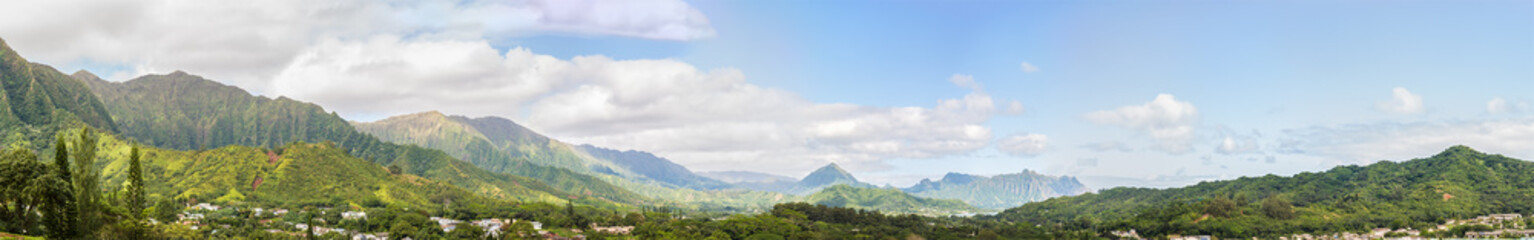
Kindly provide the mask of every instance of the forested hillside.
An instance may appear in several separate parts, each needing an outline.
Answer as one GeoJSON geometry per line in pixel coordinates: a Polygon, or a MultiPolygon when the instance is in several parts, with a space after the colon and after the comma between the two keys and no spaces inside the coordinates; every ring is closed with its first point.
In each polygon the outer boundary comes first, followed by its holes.
{"type": "MultiPolygon", "coordinates": [[[[218,204],[249,203],[267,206],[337,206],[353,204],[381,207],[387,204],[435,209],[449,201],[459,204],[490,205],[503,205],[508,203],[487,198],[455,186],[404,173],[390,172],[389,168],[347,155],[344,150],[326,144],[294,143],[273,149],[239,146],[230,146],[200,151],[185,151],[140,147],[144,176],[150,198],[170,198],[185,202],[210,202],[218,204]]],[[[97,165],[101,168],[104,186],[118,186],[126,182],[130,144],[103,133],[100,137],[97,165]]],[[[558,200],[547,187],[534,182],[520,182],[526,186],[509,187],[498,195],[521,201],[558,200]]]]}
{"type": "MultiPolygon", "coordinates": [[[[482,194],[510,193],[521,186],[552,186],[547,193],[576,198],[585,203],[603,205],[645,203],[647,199],[631,192],[605,183],[558,171],[525,171],[523,176],[491,172],[465,161],[461,161],[439,150],[384,142],[370,135],[359,132],[346,121],[333,113],[327,113],[320,106],[284,98],[272,99],[251,95],[243,90],[181,72],[166,75],[149,75],[121,83],[107,82],[83,73],[74,76],[86,82],[103,99],[115,119],[124,123],[122,134],[153,146],[184,150],[206,149],[234,145],[274,148],[293,142],[332,142],[352,155],[386,166],[397,166],[407,172],[433,180],[452,184],[482,194]],[[526,177],[549,180],[552,185],[527,183],[538,181],[526,177]]],[[[504,166],[508,169],[526,169],[515,166],[504,166]]]]}
{"type": "Polygon", "coordinates": [[[895,213],[903,213],[942,216],[957,214],[972,214],[981,211],[959,200],[925,198],[914,196],[896,189],[871,188],[855,187],[843,184],[839,184],[825,188],[820,191],[805,197],[803,201],[811,203],[835,207],[843,207],[895,213]]]}
{"type": "Polygon", "coordinates": [[[1207,234],[1231,238],[1244,238],[1254,236],[1275,236],[1296,233],[1356,232],[1374,228],[1401,228],[1428,229],[1449,219],[1463,219],[1494,213],[1534,214],[1534,167],[1534,163],[1498,155],[1488,155],[1464,146],[1454,146],[1432,157],[1400,162],[1383,161],[1365,166],[1340,166],[1324,172],[1299,174],[1288,177],[1272,175],[1202,183],[1188,187],[1168,189],[1115,188],[1073,197],[1057,198],[1006,210],[995,217],[1003,220],[1110,230],[1135,229],[1145,236],[1207,234]]]}
{"type": "Polygon", "coordinates": [[[916,185],[902,190],[917,196],[933,198],[958,199],[977,207],[993,209],[1003,209],[1019,206],[1025,203],[1044,200],[1052,197],[1069,196],[1084,193],[1089,190],[1073,177],[1064,177],[1046,176],[1030,171],[1025,171],[1020,173],[1005,174],[989,177],[980,176],[957,173],[949,173],[938,181],[924,179],[916,185]]]}
{"type": "Polygon", "coordinates": [[[25,147],[40,150],[51,146],[54,133],[60,130],[75,127],[66,125],[82,122],[95,128],[115,131],[116,125],[99,99],[82,83],[46,65],[29,62],[0,39],[0,92],[0,136],[8,145],[25,147]]]}

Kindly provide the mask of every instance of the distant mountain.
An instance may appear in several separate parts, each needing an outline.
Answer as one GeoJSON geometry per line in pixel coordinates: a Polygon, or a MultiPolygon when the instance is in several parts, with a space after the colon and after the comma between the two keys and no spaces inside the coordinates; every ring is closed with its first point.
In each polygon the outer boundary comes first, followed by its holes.
{"type": "Polygon", "coordinates": [[[803,193],[814,192],[826,187],[837,185],[847,185],[852,187],[867,188],[879,188],[875,185],[861,182],[852,175],[833,162],[812,172],[797,183],[793,191],[803,193]]]}
{"type": "Polygon", "coordinates": [[[470,118],[459,116],[449,116],[433,111],[392,117],[374,122],[354,123],[359,130],[378,136],[387,141],[419,145],[442,150],[490,169],[501,169],[505,165],[523,161],[590,174],[604,174],[622,177],[632,180],[652,181],[676,187],[703,190],[729,188],[728,184],[696,175],[684,167],[649,153],[636,151],[619,151],[592,146],[575,146],[557,141],[532,131],[509,120],[497,117],[470,118]]]}
{"type": "Polygon", "coordinates": [[[1019,173],[998,175],[993,177],[988,177],[957,173],[948,173],[940,181],[933,181],[925,179],[913,186],[902,190],[918,196],[934,198],[957,199],[978,207],[993,209],[1003,209],[1019,206],[1028,202],[1040,201],[1048,198],[1075,195],[1088,192],[1088,188],[1072,177],[1056,177],[1042,175],[1032,171],[1026,171],[1019,173]]]}
{"type": "MultiPolygon", "coordinates": [[[[783,194],[737,189],[721,189],[725,183],[695,175],[681,166],[648,153],[633,151],[620,152],[592,147],[586,148],[575,146],[546,137],[504,118],[494,117],[471,118],[445,115],[438,112],[426,112],[392,117],[378,121],[353,123],[360,130],[392,142],[419,145],[441,150],[492,171],[514,172],[520,175],[539,176],[543,174],[571,172],[587,175],[648,198],[665,201],[697,210],[711,210],[733,211],[770,208],[772,204],[792,198],[783,194]]],[[[566,186],[556,181],[551,181],[555,187],[566,186]]]]}
{"type": "Polygon", "coordinates": [[[1076,196],[1055,198],[1006,210],[995,217],[1006,220],[1048,225],[1080,223],[1096,223],[1114,228],[1109,230],[1137,229],[1142,236],[1153,237],[1171,234],[1192,235],[1214,235],[1221,238],[1271,237],[1299,233],[1360,232],[1375,228],[1402,228],[1429,229],[1447,219],[1466,219],[1488,214],[1507,213],[1534,214],[1534,166],[1532,162],[1478,152],[1466,146],[1453,146],[1434,156],[1402,162],[1382,161],[1365,166],[1340,166],[1324,172],[1307,172],[1285,177],[1273,175],[1207,182],[1182,188],[1156,189],[1119,187],[1076,196]]]}
{"type": "Polygon", "coordinates": [[[565,198],[574,197],[587,205],[641,204],[649,200],[637,194],[592,178],[557,170],[538,170],[534,167],[512,165],[500,166],[504,169],[528,170],[492,172],[467,161],[461,161],[440,150],[390,143],[358,131],[348,122],[316,105],[281,97],[274,99],[252,95],[241,89],[178,71],[167,75],[147,75],[124,82],[108,82],[83,72],[75,74],[75,78],[85,82],[102,101],[115,120],[121,123],[119,133],[155,147],[185,150],[206,149],[235,145],[277,148],[293,142],[323,143],[332,142],[352,155],[386,166],[397,165],[407,172],[440,182],[448,183],[486,195],[507,199],[521,199],[529,196],[514,196],[514,189],[541,186],[538,190],[565,198]]]}
{"type": "Polygon", "coordinates": [[[837,184],[825,188],[804,198],[805,202],[830,206],[855,208],[880,211],[890,213],[905,213],[929,215],[943,215],[970,214],[982,211],[957,200],[925,198],[914,196],[896,189],[854,187],[844,184],[837,184]]]}
{"type": "Polygon", "coordinates": [[[746,171],[710,171],[708,172],[698,172],[699,175],[728,183],[759,182],[793,182],[798,180],[790,177],[765,173],[746,171]]]}
{"type": "MultiPolygon", "coordinates": [[[[833,162],[816,170],[799,180],[787,179],[787,181],[743,181],[732,183],[736,186],[753,190],[783,193],[803,196],[815,193],[827,187],[838,185],[846,185],[861,188],[878,188],[878,186],[857,180],[853,175],[833,162]]],[[[740,176],[754,177],[775,180],[785,177],[750,172],[746,172],[740,176]]]]}
{"type": "Polygon", "coordinates": [[[102,103],[84,83],[60,72],[49,66],[28,61],[10,47],[4,40],[0,40],[0,135],[6,142],[23,145],[36,149],[45,148],[53,143],[54,133],[63,128],[72,128],[76,126],[64,126],[78,122],[82,122],[95,128],[115,132],[117,128],[115,123],[102,103]]]}
{"type": "Polygon", "coordinates": [[[596,158],[607,159],[623,168],[648,178],[682,187],[701,190],[713,190],[734,187],[727,183],[696,174],[685,167],[654,155],[650,153],[631,150],[621,151],[598,147],[587,144],[576,146],[576,149],[596,158]]]}

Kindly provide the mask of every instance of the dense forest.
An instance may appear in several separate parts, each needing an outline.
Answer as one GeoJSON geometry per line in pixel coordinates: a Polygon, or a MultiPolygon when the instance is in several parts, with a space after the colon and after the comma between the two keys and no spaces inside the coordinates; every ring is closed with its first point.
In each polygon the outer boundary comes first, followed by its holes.
{"type": "Polygon", "coordinates": [[[1295,233],[1357,232],[1375,228],[1411,229],[1428,229],[1452,219],[1466,219],[1488,214],[1511,213],[1526,215],[1534,213],[1534,164],[1498,155],[1485,154],[1463,146],[1454,146],[1432,157],[1400,162],[1382,161],[1366,166],[1343,166],[1319,173],[1301,173],[1291,177],[1274,176],[1248,177],[1225,181],[1206,182],[1187,187],[1168,189],[1118,188],[1077,196],[1052,199],[1007,210],[989,219],[1013,222],[1066,226],[1073,229],[1092,229],[1101,231],[1134,229],[1146,236],[1205,234],[1223,237],[1270,237],[1295,233]]]}

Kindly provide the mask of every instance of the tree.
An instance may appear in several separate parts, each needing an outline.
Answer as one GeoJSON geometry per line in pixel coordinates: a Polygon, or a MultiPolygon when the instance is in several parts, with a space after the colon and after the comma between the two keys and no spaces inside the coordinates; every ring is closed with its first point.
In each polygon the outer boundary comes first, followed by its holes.
{"type": "Polygon", "coordinates": [[[463,222],[458,224],[454,230],[447,236],[450,239],[483,239],[486,234],[486,231],[478,226],[467,222],[463,222]]]}
{"type": "Polygon", "coordinates": [[[47,175],[39,182],[45,202],[42,210],[45,215],[44,219],[48,230],[48,237],[56,239],[72,238],[78,234],[77,228],[78,212],[74,197],[74,190],[71,182],[69,162],[65,142],[62,137],[58,137],[55,147],[55,159],[53,173],[47,175]]]}
{"type": "Polygon", "coordinates": [[[1291,203],[1287,200],[1277,196],[1270,196],[1262,201],[1261,208],[1265,215],[1271,218],[1278,219],[1290,219],[1294,218],[1294,214],[1291,203]]]}
{"type": "Polygon", "coordinates": [[[172,222],[176,220],[176,214],[182,209],[169,198],[161,198],[155,205],[152,217],[162,222],[172,222]]]}
{"type": "Polygon", "coordinates": [[[94,169],[97,147],[97,138],[90,127],[83,127],[78,140],[75,143],[75,149],[72,153],[74,158],[74,168],[73,179],[76,196],[76,203],[79,213],[79,223],[82,234],[89,236],[94,230],[99,228],[104,224],[102,220],[101,192],[99,184],[100,174],[94,169]]]}
{"type": "Polygon", "coordinates": [[[499,236],[503,239],[512,239],[535,238],[537,234],[537,230],[532,225],[530,221],[518,220],[507,226],[503,226],[500,230],[499,236]]]}
{"type": "Polygon", "coordinates": [[[130,217],[134,219],[142,219],[142,215],[146,204],[145,195],[145,190],[142,173],[141,160],[140,152],[137,146],[133,146],[130,150],[129,165],[128,173],[130,183],[125,198],[130,217]]]}
{"type": "Polygon", "coordinates": [[[76,226],[74,212],[69,210],[73,208],[73,193],[67,181],[63,181],[61,176],[51,173],[45,175],[33,184],[39,184],[35,189],[42,200],[42,205],[40,209],[43,214],[43,220],[44,226],[47,230],[47,236],[51,239],[68,239],[73,237],[76,232],[72,229],[76,226]]]}

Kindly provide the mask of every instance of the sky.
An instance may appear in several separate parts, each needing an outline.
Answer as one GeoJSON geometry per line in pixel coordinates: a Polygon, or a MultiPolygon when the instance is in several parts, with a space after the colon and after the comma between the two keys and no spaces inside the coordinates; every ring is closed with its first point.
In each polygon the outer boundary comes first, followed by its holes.
{"type": "Polygon", "coordinates": [[[389,116],[434,110],[456,115],[505,117],[562,141],[652,152],[698,171],[746,170],[798,177],[826,164],[835,162],[869,183],[906,186],[951,172],[991,175],[1025,171],[1074,176],[1095,189],[1117,186],[1173,187],[1211,180],[1323,170],[1338,166],[1427,157],[1456,144],[1522,159],[1534,159],[1534,4],[1530,1],[778,1],[581,0],[567,1],[296,1],[65,0],[12,3],[0,18],[0,36],[31,61],[49,64],[67,72],[82,68],[114,81],[181,70],[263,95],[314,102],[353,121],[375,121],[389,116]]]}

